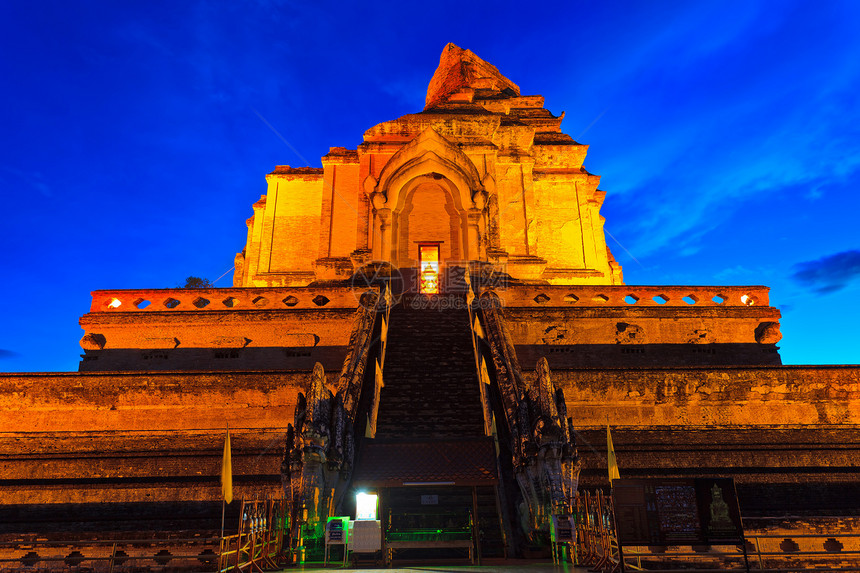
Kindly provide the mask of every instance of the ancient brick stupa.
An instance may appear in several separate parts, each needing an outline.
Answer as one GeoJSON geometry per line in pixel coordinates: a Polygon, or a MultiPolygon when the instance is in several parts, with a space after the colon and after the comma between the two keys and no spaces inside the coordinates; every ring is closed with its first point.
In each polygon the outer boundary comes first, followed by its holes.
{"type": "Polygon", "coordinates": [[[236,257],[235,287],[302,286],[325,279],[349,279],[360,266],[372,260],[390,262],[395,268],[418,268],[422,244],[437,251],[443,268],[478,261],[494,265],[522,283],[621,285],[621,269],[606,247],[599,210],[605,194],[597,189],[599,179],[582,168],[587,148],[560,131],[561,120],[546,109],[542,96],[522,96],[518,87],[473,53],[449,44],[431,81],[424,111],[380,124],[366,131],[358,150],[335,147],[323,158],[323,169],[279,167],[268,176],[269,190],[254,206],[245,251],[236,257]]]}
{"type": "MultiPolygon", "coordinates": [[[[547,543],[550,515],[568,510],[578,489],[607,488],[605,427],[611,423],[622,477],[734,477],[748,532],[775,532],[787,538],[835,524],[855,528],[859,511],[860,369],[853,366],[782,366],[778,355],[779,317],[764,286],[629,286],[606,244],[600,208],[605,194],[583,166],[587,148],[561,131],[562,119],[474,54],[449,43],[429,86],[424,110],[367,129],[359,148],[332,147],[319,168],[279,166],[266,176],[269,190],[253,206],[245,248],[237,255],[233,288],[94,291],[91,310],[82,317],[84,355],[78,373],[14,374],[0,376],[0,496],[0,531],[8,558],[21,559],[38,550],[22,542],[40,539],[94,539],[217,534],[221,518],[220,462],[226,425],[232,429],[235,498],[286,498],[293,508],[293,542],[314,548],[327,516],[353,514],[355,491],[372,490],[380,495],[386,544],[411,521],[434,528],[438,519],[462,519],[465,506],[481,531],[476,548],[484,555],[519,555],[547,543]]],[[[226,512],[234,528],[239,514],[235,501],[226,512]]]]}

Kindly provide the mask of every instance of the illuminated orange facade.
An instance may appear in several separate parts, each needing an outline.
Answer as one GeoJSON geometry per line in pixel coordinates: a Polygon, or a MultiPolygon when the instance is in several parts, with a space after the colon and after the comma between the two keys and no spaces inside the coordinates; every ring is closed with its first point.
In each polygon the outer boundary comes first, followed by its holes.
{"type": "MultiPolygon", "coordinates": [[[[473,53],[448,44],[429,86],[425,110],[371,127],[356,150],[332,147],[320,168],[279,166],[267,176],[268,191],[253,205],[245,248],[237,255],[233,288],[93,291],[91,309],[79,320],[84,331],[80,372],[0,375],[0,542],[0,558],[25,559],[33,550],[21,542],[93,530],[106,538],[122,531],[137,539],[172,526],[190,536],[217,532],[221,514],[219,476],[224,427],[232,428],[235,499],[285,495],[304,511],[302,527],[310,531],[330,512],[350,510],[338,495],[360,484],[384,490],[392,515],[410,508],[408,483],[451,482],[443,496],[477,506],[484,554],[514,554],[545,537],[549,514],[570,501],[577,488],[608,487],[604,453],[607,420],[611,423],[621,477],[735,476],[747,531],[784,536],[860,529],[857,483],[860,477],[860,367],[780,365],[780,316],[764,286],[627,285],[604,239],[599,178],[582,168],[587,148],[561,132],[561,119],[545,109],[542,96],[521,96],[518,87],[473,53]],[[492,497],[500,482],[508,497],[492,497]],[[393,288],[400,274],[407,284],[393,288]]],[[[809,538],[797,538],[803,549],[818,549],[809,538]]],[[[860,546],[844,540],[846,551],[860,546]]]]}
{"type": "Polygon", "coordinates": [[[268,192],[254,206],[254,214],[248,221],[248,238],[244,251],[236,256],[235,286],[303,286],[320,279],[348,279],[357,268],[370,261],[386,261],[398,268],[418,267],[419,244],[439,242],[441,267],[475,260],[498,266],[516,280],[560,284],[623,284],[621,269],[606,245],[600,208],[606,193],[598,189],[599,178],[582,168],[587,148],[561,131],[561,119],[545,109],[543,96],[522,96],[518,87],[473,53],[449,44],[429,85],[425,110],[374,126],[364,133],[363,143],[355,150],[334,146],[324,158],[322,169],[281,166],[267,176],[268,192]]]}

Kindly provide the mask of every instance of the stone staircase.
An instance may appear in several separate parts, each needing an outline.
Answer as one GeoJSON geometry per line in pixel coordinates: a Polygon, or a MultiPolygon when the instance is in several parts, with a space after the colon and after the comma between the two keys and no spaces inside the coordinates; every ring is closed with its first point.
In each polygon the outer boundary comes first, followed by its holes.
{"type": "Polygon", "coordinates": [[[465,300],[453,298],[436,297],[429,299],[423,295],[405,295],[398,305],[391,309],[387,350],[384,368],[384,387],[381,393],[376,438],[423,439],[462,437],[478,437],[483,435],[483,417],[465,300]],[[434,300],[438,303],[435,308],[421,308],[434,300]]]}
{"type": "MultiPolygon", "coordinates": [[[[395,439],[403,441],[424,441],[445,438],[478,438],[484,436],[483,417],[468,318],[464,296],[446,295],[428,298],[423,295],[405,295],[398,305],[392,308],[390,316],[387,351],[384,367],[384,387],[381,393],[376,437],[380,439],[395,439]]],[[[481,553],[488,557],[499,557],[505,555],[495,493],[493,486],[477,487],[478,514],[477,519],[481,537],[481,553]]],[[[440,506],[410,507],[407,500],[418,499],[408,489],[396,495],[408,495],[404,500],[392,499],[392,512],[461,508],[471,508],[471,494],[468,488],[443,488],[433,492],[439,494],[440,506]]],[[[458,550],[439,551],[411,550],[411,557],[419,558],[455,557],[458,550]]]]}

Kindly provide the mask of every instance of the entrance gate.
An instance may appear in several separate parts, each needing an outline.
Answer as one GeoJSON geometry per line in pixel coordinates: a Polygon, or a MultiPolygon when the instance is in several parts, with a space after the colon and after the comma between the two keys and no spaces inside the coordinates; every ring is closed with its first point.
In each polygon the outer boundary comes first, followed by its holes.
{"type": "Polygon", "coordinates": [[[439,269],[440,247],[440,243],[420,243],[419,248],[419,292],[423,294],[439,294],[440,290],[439,269]]]}

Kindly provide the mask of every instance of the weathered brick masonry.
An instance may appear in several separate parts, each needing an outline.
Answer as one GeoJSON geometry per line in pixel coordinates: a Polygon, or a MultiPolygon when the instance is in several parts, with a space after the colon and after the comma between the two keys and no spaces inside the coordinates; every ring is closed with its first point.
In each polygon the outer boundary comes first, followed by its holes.
{"type": "MultiPolygon", "coordinates": [[[[356,149],[332,147],[319,168],[279,166],[266,176],[267,192],[252,207],[245,247],[235,258],[234,288],[94,291],[91,309],[81,318],[83,354],[79,372],[0,374],[0,540],[20,542],[0,556],[28,560],[26,542],[36,539],[112,539],[165,533],[210,535],[220,528],[220,462],[225,428],[231,427],[236,497],[279,496],[293,477],[282,465],[288,424],[294,423],[299,393],[316,395],[299,413],[316,415],[308,444],[324,435],[328,400],[350,400],[350,425],[357,444],[375,426],[385,439],[470,437],[482,440],[522,405],[553,411],[552,381],[561,388],[582,462],[581,487],[607,488],[605,427],[611,424],[622,477],[734,477],[748,530],[784,534],[857,532],[860,509],[860,366],[783,366],[779,357],[780,317],[765,286],[628,286],[604,238],[600,179],[583,168],[587,148],[561,131],[562,118],[545,109],[543,96],[528,95],[473,53],[449,44],[429,85],[425,110],[370,127],[356,149]],[[439,312],[379,304],[382,282],[408,290],[422,266],[418,245],[437,247],[441,274],[459,279],[440,282],[458,295],[432,299],[459,304],[439,312]],[[488,372],[480,351],[474,356],[466,307],[466,267],[479,300],[498,300],[499,315],[491,314],[496,346],[488,372]],[[311,388],[312,372],[318,363],[326,373],[311,388]],[[535,391],[529,406],[524,387],[535,391]]],[[[507,482],[508,531],[520,528],[510,446],[497,479],[507,482]]],[[[545,414],[540,426],[517,428],[532,437],[547,429],[545,414]]],[[[400,304],[422,302],[424,295],[407,295],[400,304]]],[[[545,492],[534,493],[531,508],[539,508],[545,492]]],[[[486,504],[498,527],[495,503],[486,504]]],[[[227,516],[236,523],[236,503],[227,516]]]]}

